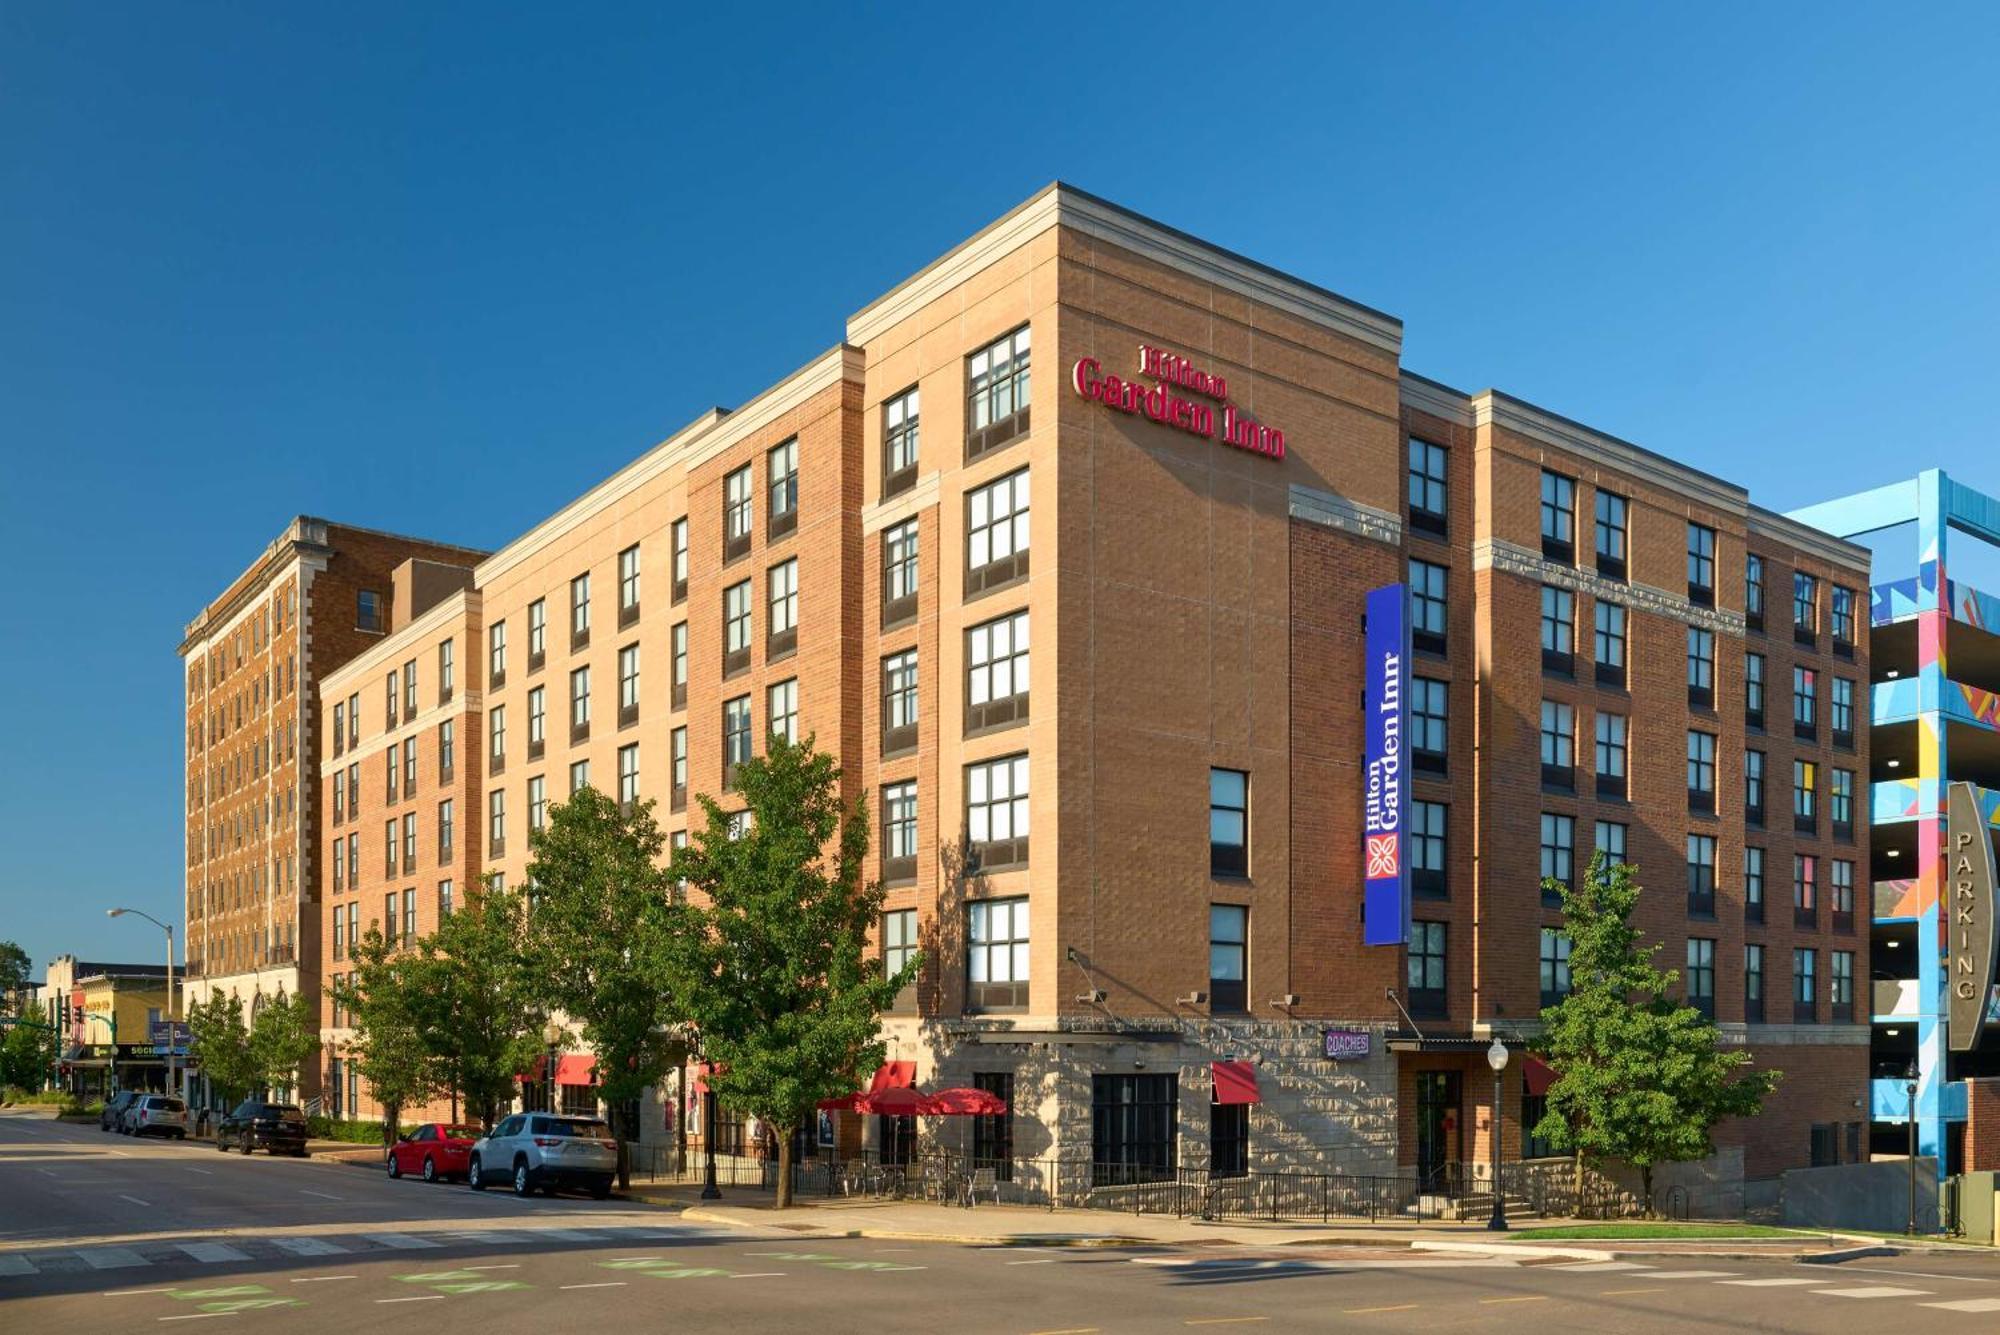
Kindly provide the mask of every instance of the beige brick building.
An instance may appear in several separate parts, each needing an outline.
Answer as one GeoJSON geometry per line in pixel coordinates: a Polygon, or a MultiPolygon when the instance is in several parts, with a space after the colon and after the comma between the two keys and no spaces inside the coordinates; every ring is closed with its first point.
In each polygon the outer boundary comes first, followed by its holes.
{"type": "MultiPolygon", "coordinates": [[[[1852,1011],[1869,939],[1853,919],[1854,871],[1869,861],[1853,787],[1868,762],[1853,695],[1866,677],[1865,552],[1753,506],[1742,489],[1496,392],[1463,394],[1402,370],[1399,321],[1066,187],[1049,188],[848,319],[844,341],[734,411],[707,413],[473,568],[471,580],[342,669],[319,703],[322,800],[359,828],[321,826],[320,860],[361,852],[318,924],[322,972],[338,971],[333,935],[388,914],[422,932],[443,880],[526,880],[529,832],[576,783],[652,801],[675,837],[773,727],[834,749],[877,826],[873,869],[889,890],[880,948],[924,951],[922,978],[886,1020],[892,1052],[927,1087],[981,1083],[1011,1099],[1011,1119],[938,1129],[983,1151],[1121,1166],[1321,1167],[1453,1182],[1484,1162],[1493,1111],[1483,1049],[1496,1033],[1519,1046],[1565,975],[1541,873],[1578,871],[1600,843],[1641,865],[1644,925],[1732,1041],[1788,1075],[1767,1116],[1724,1131],[1753,1177],[1847,1149],[1866,1075],[1866,1017],[1852,1011]],[[1368,589],[1409,580],[1414,636],[1413,923],[1408,947],[1362,946],[1362,607],[1368,589]],[[421,788],[387,804],[388,750],[415,739],[421,788]],[[385,725],[389,674],[414,661],[426,686],[385,725]],[[433,782],[428,751],[446,720],[457,730],[456,769],[433,782]],[[449,641],[458,657],[454,698],[431,698],[435,654],[449,641]],[[458,831],[448,854],[429,831],[449,785],[458,831]],[[402,863],[413,816],[418,866],[402,863]]],[[[1502,1148],[1515,1157],[1538,1090],[1518,1055],[1505,1076],[1502,1148]]],[[[898,1127],[869,1119],[836,1130],[899,1154],[898,1127]]]]}

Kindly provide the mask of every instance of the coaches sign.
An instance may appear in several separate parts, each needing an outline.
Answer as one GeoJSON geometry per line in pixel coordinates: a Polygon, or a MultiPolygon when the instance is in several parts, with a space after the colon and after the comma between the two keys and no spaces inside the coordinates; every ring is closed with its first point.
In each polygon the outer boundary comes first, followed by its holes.
{"type": "Polygon", "coordinates": [[[1401,945],[1407,940],[1409,912],[1407,852],[1407,797],[1404,772],[1407,713],[1408,632],[1405,585],[1397,584],[1371,590],[1366,597],[1364,663],[1365,758],[1363,856],[1365,883],[1363,907],[1364,945],[1401,945]]]}
{"type": "Polygon", "coordinates": [[[1947,915],[1947,1009],[1950,1050],[1968,1051],[1977,1045],[1986,1019],[1988,993],[1994,977],[1994,910],[1995,872],[1991,838],[1981,805],[1971,783],[1960,781],[1949,786],[1946,849],[1945,911],[1947,915]]]}

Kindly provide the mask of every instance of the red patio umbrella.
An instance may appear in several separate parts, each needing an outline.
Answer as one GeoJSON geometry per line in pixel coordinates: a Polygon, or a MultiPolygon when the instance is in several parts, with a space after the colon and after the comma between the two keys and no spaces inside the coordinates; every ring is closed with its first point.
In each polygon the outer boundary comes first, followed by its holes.
{"type": "Polygon", "coordinates": [[[853,1109],[858,1112],[888,1116],[906,1116],[922,1114],[926,1111],[927,1096],[912,1087],[896,1086],[867,1092],[854,1097],[853,1109]]]}
{"type": "Polygon", "coordinates": [[[1008,1108],[1007,1101],[988,1091],[962,1087],[941,1090],[925,1097],[920,1111],[925,1115],[942,1116],[994,1116],[1006,1114],[1008,1108]]]}

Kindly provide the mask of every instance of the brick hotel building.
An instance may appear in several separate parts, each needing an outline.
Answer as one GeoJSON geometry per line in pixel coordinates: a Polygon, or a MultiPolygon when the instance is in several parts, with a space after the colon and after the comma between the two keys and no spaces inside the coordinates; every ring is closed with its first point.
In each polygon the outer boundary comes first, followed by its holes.
{"type": "MultiPolygon", "coordinates": [[[[328,978],[371,922],[417,933],[477,874],[524,883],[530,832],[577,783],[652,801],[675,842],[770,731],[819,739],[877,823],[871,870],[889,892],[878,946],[892,964],[921,948],[924,972],[886,1021],[892,1056],[927,1086],[980,1084],[1010,1098],[1012,1117],[976,1128],[981,1152],[1188,1167],[1320,1168],[1441,1178],[1485,1163],[1492,1123],[1489,1041],[1521,1042],[1568,979],[1558,914],[1538,888],[1606,847],[1642,869],[1642,924],[1726,1036],[1787,1077],[1764,1117],[1722,1128],[1727,1175],[1862,1156],[1869,1016],[1854,1013],[1855,980],[1869,977],[1866,917],[1855,930],[1855,875],[1870,862],[1853,786],[1869,764],[1853,693],[1867,678],[1866,551],[1752,504],[1743,489],[1495,391],[1466,394],[1403,370],[1399,321],[1060,184],[1045,190],[848,319],[844,341],[733,411],[709,411],[458,578],[398,590],[390,627],[318,680],[318,802],[304,939],[328,978]],[[1407,742],[1412,918],[1407,946],[1362,945],[1363,599],[1371,588],[1408,581],[1413,645],[1407,742]]],[[[1502,1150],[1516,1159],[1543,1084],[1518,1056],[1504,1076],[1502,1150]]],[[[562,1061],[564,1101],[588,1101],[588,1061],[562,1061]]],[[[329,1066],[329,1093],[364,1110],[367,1092],[329,1066]]],[[[839,1137],[890,1135],[871,1118],[839,1137]]]]}

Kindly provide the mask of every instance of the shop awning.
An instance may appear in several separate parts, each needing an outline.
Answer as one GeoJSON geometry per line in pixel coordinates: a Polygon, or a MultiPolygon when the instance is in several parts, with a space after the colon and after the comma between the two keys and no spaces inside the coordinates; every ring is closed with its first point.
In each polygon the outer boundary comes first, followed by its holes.
{"type": "Polygon", "coordinates": [[[1542,1097],[1555,1081],[1555,1073],[1547,1064],[1537,1057],[1531,1055],[1526,1058],[1523,1068],[1524,1089],[1527,1095],[1533,1097],[1542,1097]]]}
{"type": "Polygon", "coordinates": [[[523,1083],[532,1084],[541,1084],[546,1082],[547,1076],[547,1055],[538,1055],[533,1060],[528,1069],[520,1073],[517,1078],[523,1083]]]}
{"type": "Polygon", "coordinates": [[[595,1076],[596,1056],[588,1054],[563,1054],[558,1061],[556,1083],[560,1085],[587,1086],[596,1083],[595,1076]]]}
{"type": "Polygon", "coordinates": [[[1252,1062],[1243,1060],[1217,1060],[1212,1063],[1213,1087],[1213,1103],[1223,1105],[1258,1104],[1261,1100],[1255,1067],[1252,1062]]]}
{"type": "Polygon", "coordinates": [[[916,1061],[888,1061],[879,1066],[871,1080],[869,1090],[871,1094],[892,1088],[914,1088],[916,1083],[916,1061]]]}

